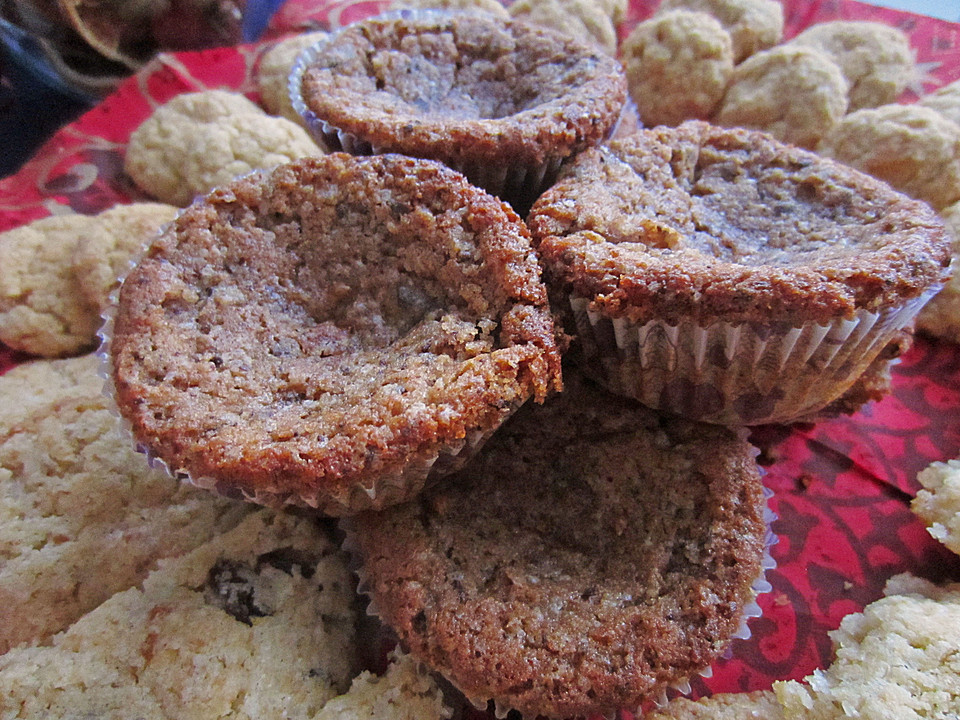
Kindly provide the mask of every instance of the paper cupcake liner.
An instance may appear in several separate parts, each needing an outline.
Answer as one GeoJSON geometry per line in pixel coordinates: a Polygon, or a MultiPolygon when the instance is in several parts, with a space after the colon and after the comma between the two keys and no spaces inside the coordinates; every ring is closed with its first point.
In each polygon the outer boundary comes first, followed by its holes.
{"type": "MultiPolygon", "coordinates": [[[[506,201],[523,213],[537,197],[554,183],[564,162],[569,156],[564,153],[549,154],[539,163],[521,163],[512,158],[504,158],[501,163],[489,159],[470,161],[424,153],[423,158],[436,160],[461,173],[473,184],[506,201]]],[[[313,138],[330,152],[341,151],[356,155],[365,155],[404,152],[396,147],[374,145],[366,139],[344,130],[326,121],[308,107],[303,97],[301,88],[304,71],[324,52],[327,45],[335,39],[344,28],[340,28],[314,45],[306,48],[299,53],[288,78],[288,90],[292,108],[302,118],[307,129],[313,138]]],[[[457,11],[425,9],[403,9],[384,13],[370,19],[404,19],[411,20],[456,14],[457,11]]],[[[611,137],[620,119],[606,136],[611,137]]]]}
{"type": "MultiPolygon", "coordinates": [[[[729,644],[717,659],[722,660],[732,657],[734,640],[748,640],[752,635],[749,625],[750,621],[762,615],[762,609],[757,601],[758,596],[772,591],[772,585],[766,578],[766,572],[777,567],[770,549],[779,541],[772,529],[772,523],[779,518],[769,507],[769,499],[775,494],[764,485],[763,490],[764,497],[763,518],[766,526],[763,551],[759,576],[751,583],[750,598],[742,609],[740,625],[730,638],[729,644]]],[[[366,614],[383,624],[380,608],[371,592],[372,584],[363,562],[363,555],[356,537],[358,532],[348,516],[338,522],[343,535],[342,548],[347,554],[349,566],[357,578],[357,593],[367,599],[366,614]]],[[[651,701],[660,708],[668,703],[671,695],[688,695],[691,691],[690,680],[695,676],[710,678],[713,674],[713,664],[693,672],[690,676],[665,685],[651,701]]],[[[487,711],[492,703],[495,716],[501,720],[514,709],[495,698],[468,695],[451,683],[451,687],[463,696],[466,701],[478,711],[487,711]]],[[[643,708],[622,708],[632,712],[637,717],[643,716],[643,708]]],[[[617,713],[603,716],[608,720],[614,720],[617,713]]],[[[754,457],[759,456],[759,449],[753,448],[754,457]]],[[[767,473],[760,467],[761,476],[767,473]]]]}
{"type": "Polygon", "coordinates": [[[634,398],[647,406],[697,420],[732,425],[749,425],[790,422],[821,409],[843,394],[861,375],[889,341],[910,322],[938,288],[934,287],[905,303],[875,312],[864,310],[826,324],[808,323],[802,325],[716,322],[705,327],[685,320],[674,326],[656,319],[641,325],[624,318],[610,318],[591,308],[589,299],[571,296],[570,300],[587,372],[611,391],[634,398]]]}

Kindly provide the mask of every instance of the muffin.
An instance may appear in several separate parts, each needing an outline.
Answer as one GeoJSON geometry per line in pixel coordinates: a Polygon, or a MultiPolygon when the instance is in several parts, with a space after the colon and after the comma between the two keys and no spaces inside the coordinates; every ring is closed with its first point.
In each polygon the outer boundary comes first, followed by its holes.
{"type": "Polygon", "coordinates": [[[648,130],[580,155],[565,176],[534,205],[528,219],[554,294],[572,313],[586,365],[607,387],[660,409],[711,422],[745,424],[787,422],[822,408],[846,392],[946,279],[950,247],[941,221],[926,204],[909,199],[877,179],[756,131],[718,128],[699,121],[648,130]]]}
{"type": "Polygon", "coordinates": [[[737,635],[744,636],[746,616],[760,613],[753,600],[762,580],[767,532],[763,490],[752,447],[733,431],[660,415],[629,399],[616,397],[568,372],[565,390],[542,405],[521,408],[459,474],[406,504],[349,518],[347,546],[359,556],[361,587],[372,599],[370,609],[395,630],[412,655],[445,676],[476,705],[485,708],[491,698],[500,712],[513,708],[527,717],[587,717],[635,709],[707,669],[737,635]]]}
{"type": "Polygon", "coordinates": [[[428,474],[438,476],[454,470],[480,442],[529,397],[541,400],[560,385],[559,356],[545,290],[525,226],[511,209],[439,163],[394,155],[361,158],[340,153],[298,161],[233,181],[199,200],[166,229],[123,283],[108,348],[117,404],[142,447],[176,473],[199,483],[268,504],[296,502],[336,515],[407,499],[420,490],[428,474]]]}
{"type": "Polygon", "coordinates": [[[626,98],[626,82],[619,64],[600,50],[547,29],[486,14],[407,9],[353,23],[301,55],[291,77],[291,98],[320,138],[332,149],[344,149],[353,153],[392,152],[439,160],[465,173],[472,182],[524,209],[553,179],[562,160],[602,141],[613,129],[626,98]]]}

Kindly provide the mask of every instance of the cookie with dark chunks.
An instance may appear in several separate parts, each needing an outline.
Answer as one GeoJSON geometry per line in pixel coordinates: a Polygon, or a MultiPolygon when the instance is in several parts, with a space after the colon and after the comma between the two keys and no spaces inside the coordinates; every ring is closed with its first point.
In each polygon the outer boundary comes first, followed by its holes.
{"type": "Polygon", "coordinates": [[[235,528],[183,556],[164,563],[137,588],[118,593],[54,638],[49,646],[15,648],[0,658],[0,701],[8,718],[69,717],[180,719],[276,717],[278,707],[287,718],[314,718],[327,701],[346,690],[357,669],[355,594],[351,575],[328,530],[315,520],[261,509],[235,528]]]}

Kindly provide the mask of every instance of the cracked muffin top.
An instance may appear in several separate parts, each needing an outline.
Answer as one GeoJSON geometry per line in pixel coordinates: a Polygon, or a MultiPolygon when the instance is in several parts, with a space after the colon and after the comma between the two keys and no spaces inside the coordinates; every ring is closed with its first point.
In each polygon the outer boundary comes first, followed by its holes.
{"type": "Polygon", "coordinates": [[[542,163],[555,155],[566,156],[599,142],[614,126],[626,97],[626,81],[617,62],[597,49],[554,32],[519,21],[500,19],[489,14],[418,10],[406,10],[371,18],[349,25],[316,48],[302,72],[300,90],[304,104],[317,118],[380,149],[457,163],[508,159],[512,163],[542,163]]]}
{"type": "Polygon", "coordinates": [[[542,399],[559,385],[559,357],[545,291],[526,228],[508,206],[467,183],[463,176],[435,162],[396,156],[361,158],[337,154],[299,161],[225,185],[192,205],[164,232],[122,284],[110,347],[116,399],[138,442],[177,473],[222,490],[238,491],[262,503],[298,502],[338,515],[405,499],[420,490],[429,471],[436,475],[452,470],[480,440],[528,398],[542,399]]]}
{"type": "Polygon", "coordinates": [[[926,204],[910,199],[865,174],[754,131],[718,128],[702,122],[689,122],[678,127],[648,129],[579,156],[566,174],[535,205],[528,220],[550,280],[587,299],[607,314],[642,322],[655,318],[673,323],[687,317],[704,325],[720,318],[734,323],[748,321],[822,322],[894,305],[919,296],[945,280],[949,254],[944,225],[926,204]]]}
{"type": "Polygon", "coordinates": [[[372,598],[371,609],[395,630],[413,655],[444,675],[477,705],[494,698],[499,709],[517,709],[526,717],[580,717],[631,710],[710,665],[739,629],[761,570],[766,531],[762,485],[751,447],[731,430],[672,419],[596,388],[567,372],[564,392],[539,405],[520,409],[453,480],[429,489],[411,502],[351,518],[347,538],[359,551],[362,585],[372,598]]]}

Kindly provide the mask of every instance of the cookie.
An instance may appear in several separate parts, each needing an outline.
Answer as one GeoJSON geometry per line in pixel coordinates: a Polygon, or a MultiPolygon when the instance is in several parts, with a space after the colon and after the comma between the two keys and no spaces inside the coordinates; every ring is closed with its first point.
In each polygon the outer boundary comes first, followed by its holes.
{"type": "Polygon", "coordinates": [[[97,308],[86,301],[79,289],[73,261],[79,238],[93,231],[97,224],[91,217],[82,215],[65,215],[45,218],[0,234],[0,341],[15,350],[44,357],[62,357],[80,353],[92,348],[101,322],[97,308]]]}
{"type": "Polygon", "coordinates": [[[713,114],[723,97],[734,70],[733,49],[729,33],[708,13],[677,10],[660,14],[637,25],[620,46],[620,59],[625,68],[629,91],[644,125],[676,125],[688,119],[707,119],[713,114]]]}
{"type": "Polygon", "coordinates": [[[435,680],[418,662],[398,648],[391,653],[389,663],[384,673],[379,676],[366,671],[355,677],[348,692],[329,701],[312,720],[443,720],[452,716],[452,709],[446,705],[441,691],[435,680]]]}
{"type": "Polygon", "coordinates": [[[933,109],[949,120],[960,125],[960,80],[957,80],[919,98],[916,104],[933,109]]]}
{"type": "Polygon", "coordinates": [[[0,426],[0,604],[4,609],[0,627],[0,653],[19,643],[44,641],[111,596],[140,582],[157,559],[180,554],[237,524],[247,511],[245,506],[178,483],[159,470],[150,470],[144,457],[135,451],[102,391],[103,380],[96,376],[90,357],[62,361],[36,361],[0,377],[0,397],[26,394],[28,406],[15,414],[6,410],[0,426]],[[29,392],[38,382],[55,378],[41,395],[31,398],[29,392]],[[77,386],[69,386],[72,377],[77,377],[77,386]]]}
{"type": "Polygon", "coordinates": [[[735,62],[739,63],[756,52],[770,48],[779,43],[782,37],[784,22],[782,5],[775,0],[663,0],[656,12],[660,13],[677,9],[707,12],[717,18],[731,36],[733,44],[735,62]]]}
{"type": "Polygon", "coordinates": [[[79,237],[73,256],[74,272],[79,290],[88,306],[96,308],[99,315],[109,306],[111,292],[119,286],[120,279],[129,271],[133,259],[143,252],[163,225],[173,220],[179,210],[175,206],[161,203],[142,202],[115,206],[95,216],[95,226],[79,237]]]}
{"type": "Polygon", "coordinates": [[[960,707],[960,599],[960,583],[939,587],[925,580],[900,574],[888,581],[884,597],[868,605],[863,612],[849,615],[843,619],[838,630],[830,633],[835,649],[835,658],[827,670],[817,671],[803,681],[775,682],[774,689],[786,720],[843,720],[851,718],[947,718],[955,715],[960,707]]]}
{"type": "Polygon", "coordinates": [[[960,126],[944,117],[931,108],[915,105],[888,104],[877,108],[858,110],[844,117],[825,137],[819,151],[840,161],[871,174],[910,196],[927,202],[938,211],[960,201],[960,126]]]}
{"type": "Polygon", "coordinates": [[[676,698],[662,708],[643,716],[643,720],[783,720],[783,713],[774,693],[770,690],[747,693],[722,693],[695,701],[685,698],[676,698]]]}
{"type": "Polygon", "coordinates": [[[780,140],[809,149],[815,148],[822,137],[840,121],[847,109],[848,84],[838,66],[826,55],[812,48],[795,45],[781,45],[774,48],[754,54],[735,68],[726,94],[714,119],[718,124],[730,127],[740,126],[763,130],[770,133],[780,140]]]}
{"type": "Polygon", "coordinates": [[[790,42],[811,47],[827,55],[837,64],[848,83],[849,111],[892,103],[916,76],[915,55],[905,33],[897,28],[877,22],[838,20],[811,25],[790,42]]]}
{"type": "Polygon", "coordinates": [[[7,718],[70,717],[127,718],[260,718],[265,717],[312,718],[329,699],[346,690],[356,670],[354,591],[351,576],[328,532],[313,519],[262,511],[248,516],[240,525],[183,556],[163,563],[137,587],[118,593],[54,638],[49,646],[17,648],[0,657],[0,699],[7,718]]]}
{"type": "Polygon", "coordinates": [[[302,127],[287,119],[269,116],[243,95],[222,90],[207,90],[176,96],[153,112],[131,135],[126,152],[124,169],[141,189],[159,201],[182,207],[214,187],[257,169],[268,168],[305,156],[318,155],[321,151],[302,127]]]}
{"type": "Polygon", "coordinates": [[[473,704],[485,707],[492,698],[499,710],[516,709],[526,717],[564,718],[634,709],[710,666],[743,627],[761,569],[765,538],[763,491],[751,448],[731,430],[671,420],[590,386],[567,371],[564,391],[541,406],[527,405],[495,435],[467,468],[404,505],[355,517],[348,528],[348,542],[357,549],[362,585],[371,597],[371,610],[396,631],[409,652],[452,682],[473,704]]]}
{"type": "Polygon", "coordinates": [[[952,275],[943,288],[918,314],[916,322],[917,330],[931,336],[960,343],[960,201],[941,210],[940,214],[947,229],[953,237],[952,249],[953,265],[952,275]]]}
{"type": "Polygon", "coordinates": [[[291,105],[288,78],[297,57],[302,50],[326,38],[328,34],[322,31],[318,31],[291,36],[275,43],[262,55],[257,67],[255,77],[263,106],[270,114],[281,116],[293,122],[300,124],[304,121],[291,105]]]}
{"type": "Polygon", "coordinates": [[[911,504],[911,509],[926,523],[928,532],[954,552],[960,554],[960,460],[952,460],[945,462],[935,462],[919,473],[918,479],[922,487],[911,504]]]}
{"type": "Polygon", "coordinates": [[[509,14],[515,19],[527,22],[562,33],[600,48],[609,54],[615,54],[617,42],[616,32],[612,19],[599,5],[596,0],[516,0],[509,6],[509,14]]]}

